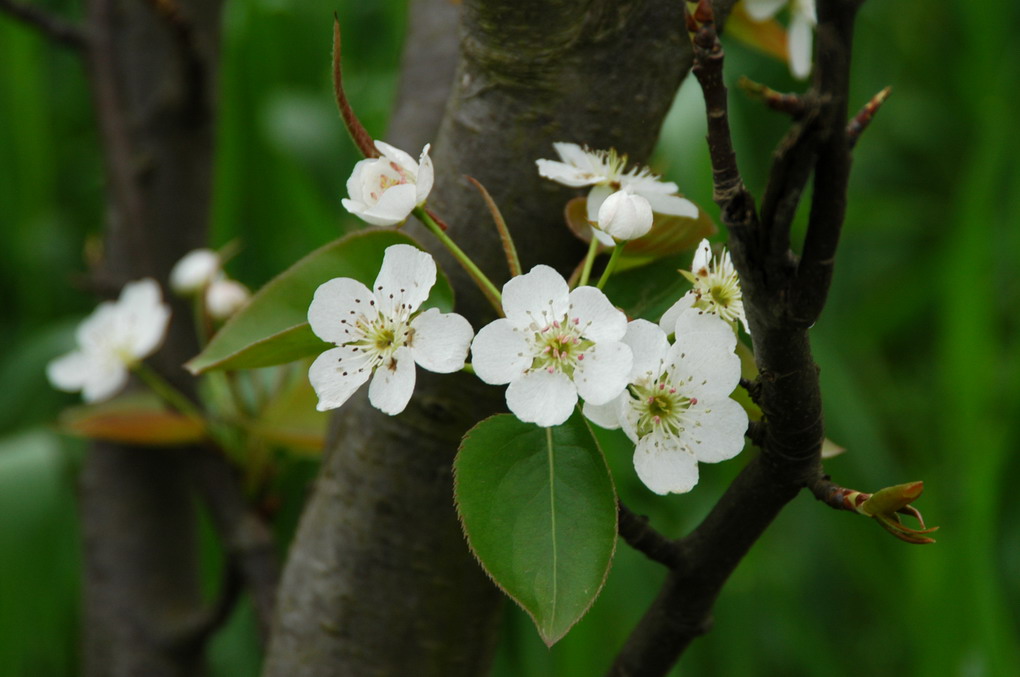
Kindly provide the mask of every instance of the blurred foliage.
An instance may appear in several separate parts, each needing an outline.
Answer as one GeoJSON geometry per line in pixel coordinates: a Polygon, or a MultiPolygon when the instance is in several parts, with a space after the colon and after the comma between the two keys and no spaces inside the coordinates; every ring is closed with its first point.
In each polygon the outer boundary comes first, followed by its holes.
{"type": "MultiPolygon", "coordinates": [[[[1019,472],[1020,350],[1015,308],[1020,307],[1020,175],[1011,92],[1020,75],[1020,55],[1011,40],[1020,27],[1020,6],[1009,3],[870,3],[859,17],[851,101],[858,106],[887,84],[894,92],[856,149],[848,215],[829,306],[812,333],[825,398],[828,435],[849,450],[826,465],[837,481],[864,491],[921,478],[928,489],[917,505],[941,530],[934,546],[911,547],[892,539],[868,520],[824,508],[805,494],[792,503],[743,562],[717,602],[715,628],[685,655],[682,674],[759,676],[946,675],[969,677],[1020,674],[1020,510],[1011,499],[1009,479],[1019,472]]],[[[75,322],[94,305],[85,287],[83,250],[100,231],[103,212],[102,168],[83,70],[75,57],[0,17],[0,286],[5,304],[0,326],[0,623],[0,675],[43,677],[75,674],[80,557],[72,487],[82,445],[50,433],[46,425],[74,398],[51,391],[42,375],[46,361],[68,347],[75,322]]],[[[395,89],[405,2],[247,0],[227,3],[212,245],[240,238],[243,250],[231,263],[231,275],[256,288],[302,255],[355,226],[338,204],[344,181],[357,157],[336,118],[329,84],[330,14],[336,7],[345,26],[345,83],[370,132],[382,136],[395,89]]],[[[563,641],[548,651],[523,613],[509,603],[494,676],[601,674],[657,589],[663,570],[622,546],[604,592],[590,613],[563,641]]],[[[703,467],[701,485],[690,495],[658,498],[634,478],[625,443],[607,432],[605,442],[621,496],[667,533],[679,535],[696,525],[742,462],[703,467]]],[[[687,81],[663,130],[654,164],[714,216],[699,89],[687,81]]],[[[741,165],[751,190],[761,193],[772,149],[785,129],[785,120],[733,90],[733,119],[741,165]]],[[[211,661],[218,676],[258,674],[250,609],[244,604],[213,644],[211,661]]],[[[783,65],[728,40],[728,81],[743,74],[781,90],[799,89],[783,65]]],[[[296,459],[279,475],[284,540],[291,533],[314,464],[296,459]]],[[[205,538],[211,593],[221,565],[213,537],[205,538]]],[[[71,0],[38,1],[74,17],[82,10],[71,0]]]]}

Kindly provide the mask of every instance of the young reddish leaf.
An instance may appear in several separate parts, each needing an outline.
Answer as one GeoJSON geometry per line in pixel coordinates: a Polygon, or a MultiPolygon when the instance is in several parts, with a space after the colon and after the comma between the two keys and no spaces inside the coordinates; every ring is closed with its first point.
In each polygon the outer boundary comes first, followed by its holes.
{"type": "Polygon", "coordinates": [[[118,443],[148,446],[171,446],[198,442],[205,437],[205,427],[203,421],[169,410],[154,394],[133,394],[119,397],[103,403],[73,407],[64,411],[59,418],[58,427],[63,432],[75,436],[118,443]]]}
{"type": "Polygon", "coordinates": [[[615,548],[617,516],[616,493],[602,453],[584,419],[576,412],[564,425],[541,429],[504,413],[482,421],[465,435],[455,462],[455,498],[460,519],[472,551],[493,581],[531,616],[544,642],[551,647],[587,612],[605,582],[615,548]]]}

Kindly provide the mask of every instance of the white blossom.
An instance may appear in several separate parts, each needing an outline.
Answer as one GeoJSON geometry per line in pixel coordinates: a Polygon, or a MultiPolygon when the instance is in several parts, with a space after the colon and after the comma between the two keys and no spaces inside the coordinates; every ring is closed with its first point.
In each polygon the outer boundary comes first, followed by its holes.
{"type": "Polygon", "coordinates": [[[790,21],[788,29],[788,47],[790,71],[797,79],[806,79],[811,72],[812,58],[813,33],[817,22],[815,0],[744,0],[745,10],[754,21],[763,21],[772,17],[785,5],[790,5],[790,21]]]}
{"type": "Polygon", "coordinates": [[[250,299],[251,293],[245,285],[224,275],[220,275],[217,279],[213,280],[206,289],[205,296],[205,306],[210,316],[217,320],[225,320],[241,309],[250,299]]]}
{"type": "Polygon", "coordinates": [[[719,257],[714,260],[709,240],[703,239],[699,245],[693,258],[691,271],[678,271],[692,283],[692,289],[677,301],[661,318],[660,327],[668,333],[673,333],[677,318],[690,307],[708,312],[718,316],[735,327],[736,323],[740,322],[746,333],[750,333],[745,314],[739,277],[732,263],[729,253],[724,249],[719,257]]]}
{"type": "Polygon", "coordinates": [[[347,182],[347,188],[350,198],[342,200],[343,207],[371,225],[388,226],[404,222],[415,207],[424,204],[433,185],[434,173],[432,162],[428,155],[429,145],[424,147],[418,162],[405,152],[381,141],[376,140],[374,145],[383,155],[378,158],[368,158],[358,162],[347,182]]]}
{"type": "Polygon", "coordinates": [[[109,399],[126,385],[130,368],[157,350],[164,340],[170,317],[170,308],[163,303],[159,286],[154,280],[148,278],[126,284],[118,300],[101,303],[79,326],[76,333],[77,349],[50,362],[47,367],[47,376],[53,387],[70,392],[81,391],[84,400],[91,403],[109,399]]]}
{"type": "Polygon", "coordinates": [[[212,249],[200,248],[190,252],[180,259],[172,268],[169,279],[170,288],[176,293],[182,296],[194,295],[211,283],[218,275],[222,264],[220,256],[212,249]]]}
{"type": "Polygon", "coordinates": [[[385,413],[395,415],[404,410],[413,393],[416,377],[415,364],[432,372],[449,373],[462,369],[473,334],[470,324],[460,315],[432,309],[416,313],[436,281],[437,269],[432,256],[409,245],[394,245],[387,248],[380,271],[371,290],[360,282],[349,278],[334,278],[317,288],[308,312],[309,325],[318,337],[337,346],[321,354],[310,367],[309,378],[319,400],[317,408],[322,411],[339,407],[370,378],[369,397],[371,404],[385,413]]]}
{"type": "Polygon", "coordinates": [[[629,347],[621,341],[626,330],[626,315],[614,307],[601,290],[585,285],[571,291],[561,275],[549,266],[538,265],[527,274],[513,278],[504,285],[502,293],[503,308],[506,316],[491,323],[480,330],[472,345],[472,364],[477,375],[484,382],[495,385],[509,384],[506,393],[507,406],[520,420],[544,427],[559,425],[568,419],[580,397],[593,404],[603,404],[617,397],[625,386],[633,358],[629,347]]]}
{"type": "MultiPolygon", "coordinates": [[[[562,161],[543,159],[535,161],[541,176],[571,187],[593,186],[587,197],[587,220],[595,225],[601,222],[600,209],[608,197],[622,190],[646,200],[652,212],[663,214],[694,218],[698,217],[698,208],[690,201],[677,195],[678,188],[675,183],[663,181],[646,167],[635,166],[626,171],[627,157],[619,155],[614,149],[593,151],[573,143],[559,142],[552,144],[562,161]]],[[[600,241],[607,243],[606,239],[599,237],[600,241]]],[[[596,237],[601,233],[595,228],[596,237]]]]}
{"type": "Polygon", "coordinates": [[[670,346],[665,332],[649,321],[637,320],[630,323],[624,340],[632,349],[634,360],[627,389],[616,399],[602,406],[585,403],[584,413],[590,420],[605,428],[622,428],[635,445],[634,463],[638,476],[647,487],[658,494],[687,492],[698,483],[698,462],[716,462],[732,458],[742,450],[748,419],[745,410],[729,396],[739,382],[740,362],[734,351],[736,337],[727,324],[711,314],[692,309],[684,313],[676,323],[676,343],[670,346]]]}

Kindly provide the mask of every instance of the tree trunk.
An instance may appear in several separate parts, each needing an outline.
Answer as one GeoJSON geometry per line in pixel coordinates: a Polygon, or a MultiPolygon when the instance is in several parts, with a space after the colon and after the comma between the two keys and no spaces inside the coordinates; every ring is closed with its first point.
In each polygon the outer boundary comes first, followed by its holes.
{"type": "MultiPolygon", "coordinates": [[[[343,675],[478,675],[489,670],[500,597],[469,555],[453,511],[450,466],[461,436],[471,424],[504,407],[502,391],[465,376],[433,376],[419,370],[415,395],[406,412],[392,419],[370,408],[363,392],[335,414],[323,466],[287,561],[265,675],[271,677],[343,675]]],[[[561,212],[570,192],[537,176],[535,159],[555,157],[552,142],[569,140],[598,148],[614,147],[640,162],[649,155],[678,86],[692,64],[681,5],[671,0],[466,0],[462,6],[460,59],[433,152],[438,177],[429,203],[450,226],[449,233],[499,286],[508,276],[495,229],[480,197],[461,177],[466,173],[483,182],[500,206],[515,237],[526,270],[541,261],[568,273],[583,254],[583,247],[565,228],[561,212]]],[[[495,315],[458,265],[419,227],[408,225],[427,244],[455,285],[458,310],[478,329],[495,315]]],[[[427,137],[404,108],[393,119],[412,128],[392,129],[388,140],[406,140],[412,154],[427,137]]],[[[418,26],[412,20],[405,64],[425,60],[417,50],[436,46],[413,35],[418,26]]],[[[437,73],[443,67],[441,59],[430,71],[441,82],[450,81],[437,73]]],[[[403,96],[403,106],[417,105],[415,96],[403,96]]],[[[431,119],[428,107],[419,119],[431,119]]]]}
{"type": "MultiPolygon", "coordinates": [[[[165,287],[170,268],[185,252],[205,244],[211,190],[216,62],[220,20],[220,2],[143,3],[132,0],[93,0],[89,3],[87,57],[98,122],[101,129],[110,199],[104,257],[95,278],[103,293],[113,293],[129,280],[153,276],[165,287]]],[[[187,469],[193,449],[157,450],[96,443],[87,456],[81,483],[81,513],[85,556],[83,674],[90,676],[191,676],[203,674],[200,637],[191,631],[202,614],[196,533],[195,499],[187,469]]],[[[188,305],[171,301],[174,314],[166,344],[150,363],[179,388],[188,393],[193,387],[180,365],[198,350],[188,305]]]]}

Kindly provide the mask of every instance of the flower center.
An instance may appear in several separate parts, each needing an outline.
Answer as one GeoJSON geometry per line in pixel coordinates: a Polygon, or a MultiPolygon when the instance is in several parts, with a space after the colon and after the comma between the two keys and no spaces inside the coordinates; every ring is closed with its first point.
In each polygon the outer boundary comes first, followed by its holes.
{"type": "Polygon", "coordinates": [[[372,368],[389,362],[399,348],[411,345],[413,341],[414,331],[405,319],[380,316],[368,321],[364,316],[359,317],[354,327],[354,332],[360,336],[354,340],[343,344],[363,352],[369,360],[372,368]]]}
{"type": "Polygon", "coordinates": [[[631,398],[630,405],[638,415],[636,426],[637,435],[641,437],[657,431],[669,436],[678,437],[684,430],[684,420],[686,411],[698,401],[694,398],[689,398],[681,394],[669,383],[668,376],[664,375],[649,386],[633,385],[629,387],[631,398]]]}
{"type": "Polygon", "coordinates": [[[537,331],[534,336],[535,356],[531,366],[531,370],[544,369],[550,373],[558,371],[572,377],[578,362],[584,359],[584,353],[595,344],[592,341],[582,338],[579,328],[579,321],[576,317],[573,321],[556,321],[537,331]]]}
{"type": "Polygon", "coordinates": [[[409,177],[406,171],[395,162],[390,162],[387,164],[380,163],[375,181],[375,185],[369,194],[373,204],[377,203],[381,197],[382,193],[394,186],[409,183],[409,177]]]}

